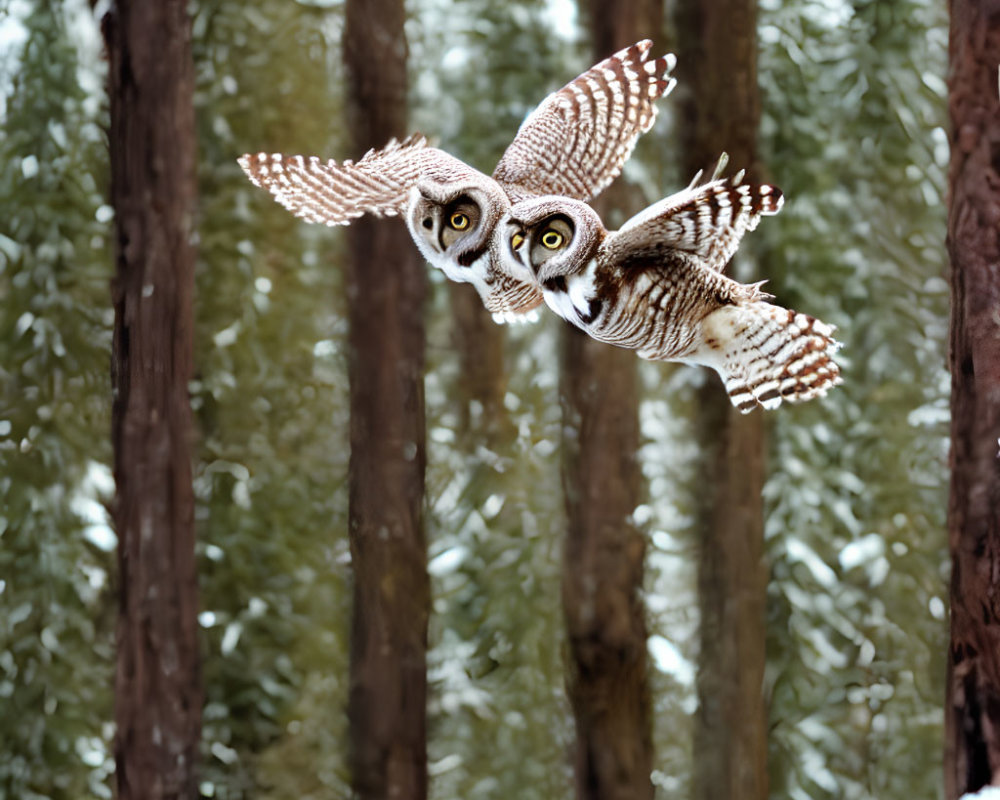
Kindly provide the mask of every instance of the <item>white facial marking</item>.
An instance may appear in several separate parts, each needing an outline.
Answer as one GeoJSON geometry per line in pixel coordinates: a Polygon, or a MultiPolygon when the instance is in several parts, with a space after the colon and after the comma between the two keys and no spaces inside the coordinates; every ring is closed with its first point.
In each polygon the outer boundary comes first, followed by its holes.
{"type": "Polygon", "coordinates": [[[546,303],[556,314],[575,325],[585,329],[586,325],[581,319],[590,316],[590,302],[596,298],[595,276],[596,272],[596,261],[591,260],[585,272],[581,275],[567,276],[566,281],[566,291],[543,289],[543,296],[546,303]]]}
{"type": "Polygon", "coordinates": [[[473,284],[483,299],[487,298],[490,292],[490,287],[486,282],[487,270],[493,258],[488,250],[468,267],[462,267],[452,262],[449,267],[444,269],[446,276],[458,282],[467,282],[473,284]]]}

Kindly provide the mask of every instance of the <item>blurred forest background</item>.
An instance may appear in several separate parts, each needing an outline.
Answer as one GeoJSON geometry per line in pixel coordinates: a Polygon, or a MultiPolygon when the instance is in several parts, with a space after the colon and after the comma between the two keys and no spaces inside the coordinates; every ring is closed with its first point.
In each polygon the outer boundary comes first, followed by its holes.
{"type": "MultiPolygon", "coordinates": [[[[769,413],[765,506],[768,756],[772,796],[800,799],[939,798],[946,650],[948,393],[945,228],[946,10],[930,0],[761,0],[759,7],[760,159],[788,200],[741,248],[783,303],[838,325],[846,383],[824,400],[769,413]]],[[[248,182],[235,161],[242,152],[264,150],[353,158],[344,124],[343,7],[336,2],[192,0],[199,197],[195,314],[196,499],[204,691],[201,793],[215,798],[347,797],[346,706],[351,583],[347,527],[348,403],[343,233],[299,222],[248,182]]],[[[112,797],[116,544],[104,505],[112,496],[108,366],[113,318],[108,289],[113,267],[104,62],[97,15],[84,0],[7,0],[0,9],[0,592],[0,798],[112,797]]],[[[559,319],[503,329],[503,407],[486,411],[469,397],[460,366],[452,287],[435,271],[426,308],[427,530],[432,596],[429,656],[429,768],[433,798],[570,798],[573,724],[563,676],[566,645],[559,591],[565,516],[560,473],[559,319]],[[507,435],[484,435],[500,416],[507,435]]],[[[572,2],[409,0],[410,127],[488,173],[535,103],[593,63],[586,25],[572,2]]],[[[695,368],[641,363],[642,500],[631,517],[647,539],[645,586],[655,727],[654,781],[659,799],[691,795],[698,653],[697,516],[701,451],[692,425],[700,385],[718,379],[695,368]]],[[[688,184],[677,142],[685,122],[672,95],[624,171],[647,204],[688,184]]],[[[678,47],[669,12],[653,54],[678,47]]]]}

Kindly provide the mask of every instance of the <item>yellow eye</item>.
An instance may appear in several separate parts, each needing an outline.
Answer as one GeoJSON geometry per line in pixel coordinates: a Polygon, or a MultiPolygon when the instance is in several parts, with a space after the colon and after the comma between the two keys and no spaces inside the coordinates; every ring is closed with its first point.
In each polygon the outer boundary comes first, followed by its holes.
{"type": "Polygon", "coordinates": [[[564,236],[555,230],[549,229],[541,236],[541,242],[546,249],[554,250],[562,246],[564,242],[564,236]]]}
{"type": "Polygon", "coordinates": [[[470,221],[469,217],[465,213],[457,212],[452,214],[449,220],[450,226],[455,230],[461,231],[466,229],[469,227],[470,221]]]}
{"type": "Polygon", "coordinates": [[[514,251],[518,250],[523,243],[525,238],[523,234],[519,232],[513,234],[511,238],[511,247],[514,251]]]}

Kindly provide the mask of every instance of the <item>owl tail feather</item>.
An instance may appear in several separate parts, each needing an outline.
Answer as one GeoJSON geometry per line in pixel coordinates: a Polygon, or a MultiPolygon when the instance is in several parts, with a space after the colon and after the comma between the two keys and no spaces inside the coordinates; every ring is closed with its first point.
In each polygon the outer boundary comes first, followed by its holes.
{"type": "Polygon", "coordinates": [[[723,348],[722,363],[714,365],[721,375],[733,405],[745,414],[760,406],[767,410],[777,408],[783,401],[798,402],[824,396],[830,388],[842,383],[839,367],[832,356],[842,346],[833,337],[834,328],[810,316],[763,302],[751,303],[719,310],[729,312],[732,337],[723,348]]]}

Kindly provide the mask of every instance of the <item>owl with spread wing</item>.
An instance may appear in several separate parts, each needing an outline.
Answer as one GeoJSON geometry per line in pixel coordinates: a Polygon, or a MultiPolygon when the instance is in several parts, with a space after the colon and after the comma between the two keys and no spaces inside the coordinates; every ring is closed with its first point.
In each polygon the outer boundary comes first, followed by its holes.
{"type": "Polygon", "coordinates": [[[841,345],[833,339],[833,327],[807,315],[771,304],[760,284],[744,285],[722,274],[745,233],[755,228],[763,216],[778,213],[784,200],[776,186],[743,184],[740,176],[693,185],[641,211],[615,232],[607,231],[598,215],[584,202],[561,196],[529,198],[514,204],[498,227],[496,260],[509,262],[508,271],[523,270],[531,273],[539,284],[546,304],[557,314],[599,341],[635,350],[643,358],[701,364],[719,373],[733,404],[742,412],[823,396],[842,380],[833,355],[841,345]]]}
{"type": "Polygon", "coordinates": [[[669,93],[676,82],[670,75],[676,61],[671,54],[650,60],[651,41],[643,40],[608,57],[547,97],[526,119],[490,177],[414,135],[369,152],[356,162],[264,153],[243,155],[238,161],[252,182],[269,191],[282,206],[309,222],[341,226],[366,213],[384,217],[402,215],[414,241],[426,259],[454,281],[473,283],[487,308],[498,322],[520,320],[543,303],[543,296],[533,273],[515,260],[499,257],[494,235],[497,225],[514,203],[545,195],[558,195],[583,202],[597,195],[620,173],[641,134],[649,130],[657,116],[655,101],[669,93]]]}

